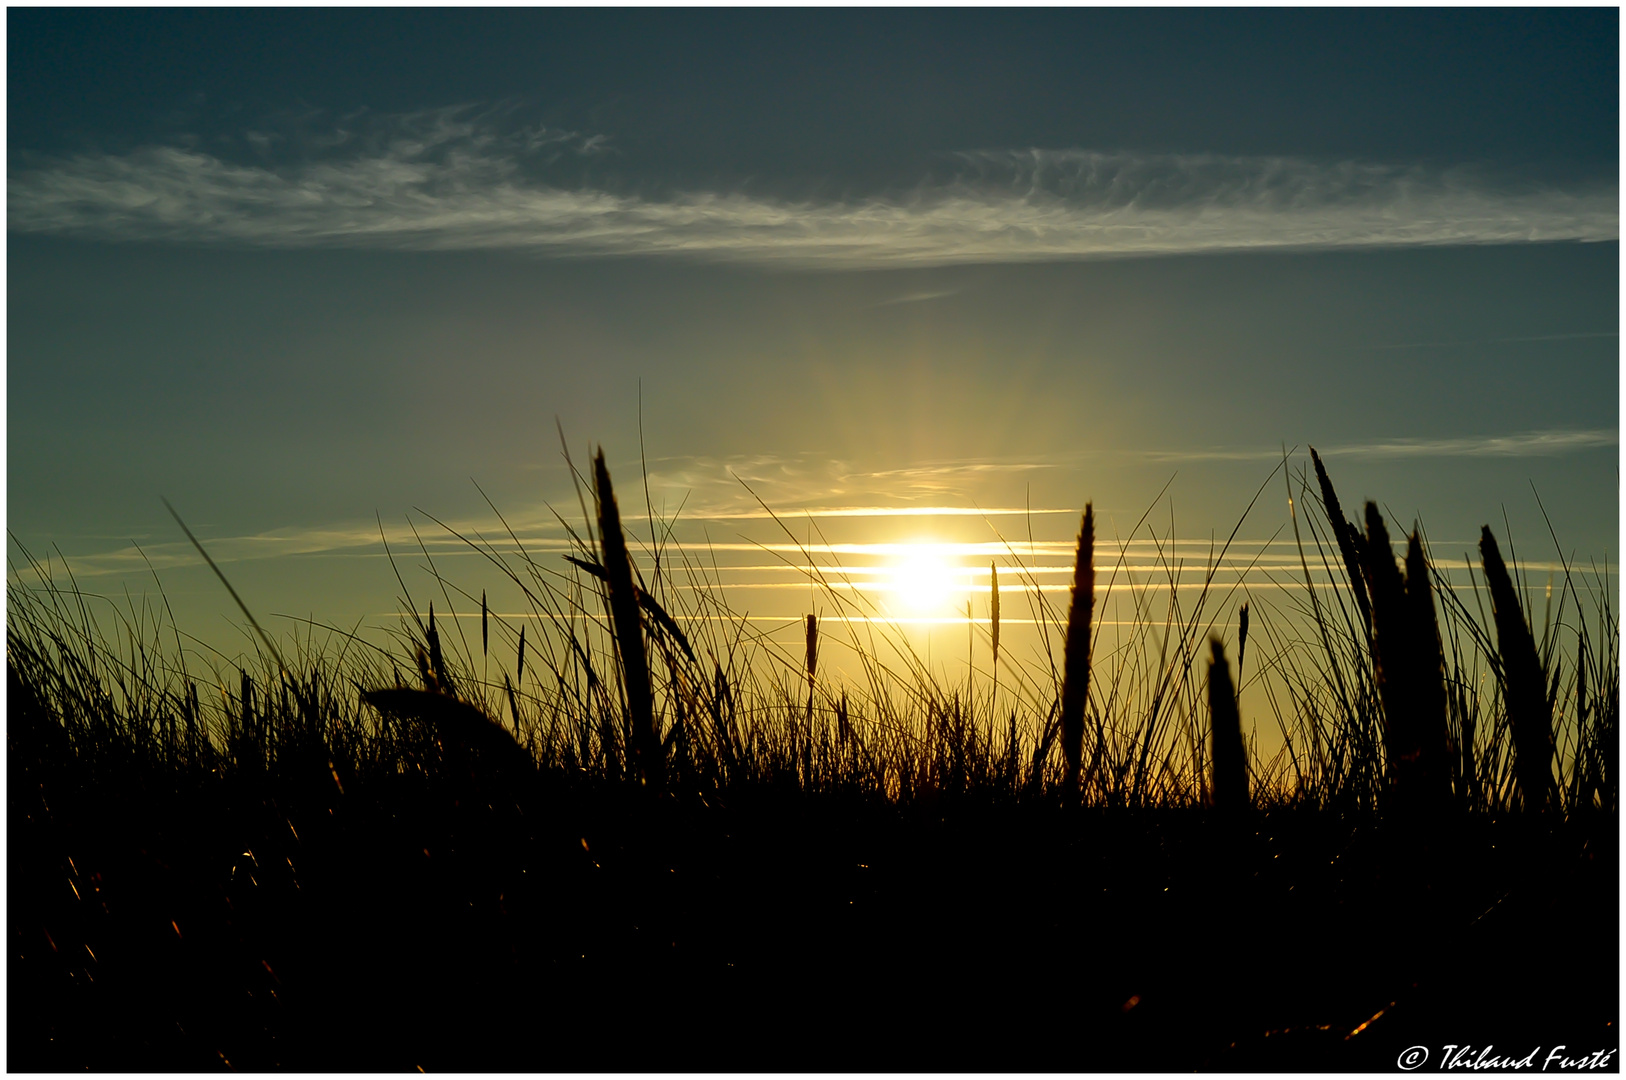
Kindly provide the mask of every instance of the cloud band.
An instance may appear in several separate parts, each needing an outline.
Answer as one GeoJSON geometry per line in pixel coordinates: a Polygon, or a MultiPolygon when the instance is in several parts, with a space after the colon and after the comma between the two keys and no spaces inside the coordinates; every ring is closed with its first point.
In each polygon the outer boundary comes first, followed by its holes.
{"type": "Polygon", "coordinates": [[[1329,167],[1295,159],[1155,156],[1059,151],[959,154],[950,178],[883,195],[831,200],[791,200],[735,191],[689,191],[654,197],[544,182],[513,142],[464,133],[440,139],[397,138],[339,158],[329,156],[282,164],[233,162],[192,148],[151,147],[124,154],[89,154],[34,163],[8,177],[8,221],[11,231],[104,240],[296,248],[351,247],[409,250],[515,250],[557,255],[664,256],[800,267],[854,268],[1059,260],[1191,253],[1618,240],[1618,182],[1567,189],[1492,181],[1470,170],[1432,170],[1346,163],[1329,167]]]}

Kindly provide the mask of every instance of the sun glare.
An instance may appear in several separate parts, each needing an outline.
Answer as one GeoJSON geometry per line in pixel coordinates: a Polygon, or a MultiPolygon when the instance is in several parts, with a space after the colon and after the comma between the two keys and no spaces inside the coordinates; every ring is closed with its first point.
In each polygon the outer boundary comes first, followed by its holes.
{"type": "Polygon", "coordinates": [[[942,613],[947,610],[957,583],[954,568],[937,550],[938,545],[916,544],[902,549],[893,565],[891,587],[900,607],[907,613],[921,615],[942,613]]]}

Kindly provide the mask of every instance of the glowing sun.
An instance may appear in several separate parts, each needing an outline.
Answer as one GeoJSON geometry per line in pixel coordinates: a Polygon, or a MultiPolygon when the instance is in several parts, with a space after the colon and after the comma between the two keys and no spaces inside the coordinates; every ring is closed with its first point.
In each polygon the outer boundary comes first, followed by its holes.
{"type": "Polygon", "coordinates": [[[938,551],[935,544],[914,544],[903,547],[898,553],[891,570],[891,589],[901,607],[914,614],[927,614],[946,610],[957,583],[955,569],[938,551]]]}

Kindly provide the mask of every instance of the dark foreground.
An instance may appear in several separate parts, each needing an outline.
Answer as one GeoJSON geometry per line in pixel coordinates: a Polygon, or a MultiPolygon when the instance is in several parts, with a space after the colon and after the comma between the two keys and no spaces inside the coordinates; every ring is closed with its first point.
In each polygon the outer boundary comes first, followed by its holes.
{"type": "Polygon", "coordinates": [[[1044,801],[975,804],[944,798],[907,809],[765,786],[728,792],[725,805],[641,799],[632,791],[543,779],[515,799],[415,776],[336,782],[325,761],[287,764],[277,776],[177,779],[172,771],[98,766],[12,738],[9,771],[9,1067],[13,1070],[859,1070],[958,1071],[1268,1069],[1391,1070],[1407,1047],[1428,1047],[1433,1072],[1447,1043],[1543,1057],[1560,1043],[1576,1055],[1618,1046],[1618,826],[1614,814],[1554,826],[1464,819],[1421,827],[1351,823],[1327,812],[1278,812],[1231,824],[1195,811],[1065,813],[1044,801]]]}

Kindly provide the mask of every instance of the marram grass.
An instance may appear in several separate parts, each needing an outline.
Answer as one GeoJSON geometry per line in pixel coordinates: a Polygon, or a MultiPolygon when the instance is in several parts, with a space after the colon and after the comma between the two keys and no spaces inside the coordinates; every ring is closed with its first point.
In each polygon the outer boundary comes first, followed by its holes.
{"type": "MultiPolygon", "coordinates": [[[[321,757],[335,773],[439,769],[450,752],[492,758],[491,731],[500,732],[541,770],[705,799],[758,783],[907,803],[919,797],[1176,807],[1238,801],[1372,814],[1403,802],[1489,815],[1517,806],[1569,815],[1615,807],[1618,626],[1604,581],[1564,580],[1565,604],[1541,654],[1489,530],[1482,543],[1492,613],[1481,618],[1438,580],[1418,532],[1409,537],[1402,576],[1380,514],[1369,504],[1365,538],[1342,518],[1325,466],[1315,457],[1315,486],[1300,472],[1298,507],[1315,507],[1305,560],[1356,571],[1329,589],[1252,590],[1236,644],[1256,683],[1269,687],[1269,715],[1236,717],[1246,781],[1237,786],[1229,716],[1221,733],[1202,642],[1221,628],[1228,595],[1205,591],[1191,606],[1174,590],[1165,613],[1136,605],[1132,625],[1109,638],[1096,631],[1094,509],[1083,512],[1068,611],[1034,610],[1063,646],[1059,667],[999,651],[999,566],[990,566],[991,660],[998,676],[980,696],[975,682],[941,685],[894,631],[807,619],[801,657],[748,630],[687,550],[671,545],[646,592],[628,537],[602,451],[593,461],[594,528],[563,565],[480,547],[524,593],[536,617],[517,626],[489,611],[481,591],[466,598],[482,620],[481,659],[445,648],[433,608],[402,626],[393,652],[346,638],[292,640],[272,655],[204,672],[164,643],[178,638],[152,611],[124,610],[104,627],[54,565],[19,549],[8,587],[8,679],[28,718],[91,760],[132,754],[171,770],[221,771],[321,757]],[[861,678],[818,675],[818,655],[834,647],[852,650],[861,678]],[[405,689],[459,703],[458,710],[383,704],[405,689]],[[1261,757],[1261,729],[1276,736],[1277,749],[1261,757]],[[663,589],[663,583],[685,573],[694,589],[663,589]]],[[[839,615],[857,613],[855,595],[827,589],[824,598],[839,615]]]]}
{"type": "MultiPolygon", "coordinates": [[[[850,591],[822,590],[814,616],[763,635],[730,610],[699,557],[630,530],[602,455],[593,462],[576,548],[564,559],[475,545],[531,605],[526,619],[508,619],[428,566],[440,596],[422,618],[402,578],[404,620],[388,648],[343,633],[288,635],[255,656],[200,665],[170,620],[83,594],[60,564],[19,552],[8,589],[12,1065],[24,1070],[808,1071],[975,1071],[1388,1069],[1414,1029],[1475,1041],[1596,1043],[1619,1023],[1608,993],[1551,994],[1615,973],[1589,948],[1551,950],[1553,912],[1584,928],[1613,921],[1618,633],[1605,580],[1565,577],[1538,636],[1515,568],[1489,559],[1491,609],[1446,586],[1419,529],[1398,555],[1336,523],[1325,467],[1288,478],[1319,581],[1232,588],[1207,567],[1205,585],[1150,604],[1147,574],[1105,556],[1087,511],[1067,610],[1024,590],[1050,647],[1026,656],[999,640],[994,680],[939,678],[850,591]],[[1264,939],[1322,961],[1302,971],[1260,960],[1264,939]],[[1375,635],[1364,579],[1388,560],[1388,577],[1375,635]],[[1390,765],[1443,728],[1444,756],[1390,765]],[[1406,680],[1425,692],[1402,721],[1392,693],[1406,680]],[[480,613],[478,649],[445,622],[480,613]],[[848,649],[857,677],[831,661],[848,649]]],[[[1015,558],[990,568],[990,646],[997,642],[1000,576],[1034,579],[1015,558]]],[[[1169,538],[1133,531],[1161,554],[1169,538]]]]}

